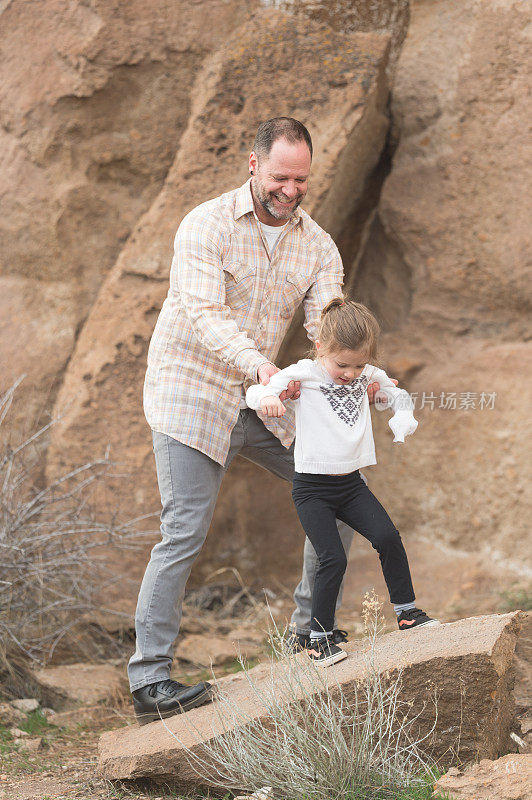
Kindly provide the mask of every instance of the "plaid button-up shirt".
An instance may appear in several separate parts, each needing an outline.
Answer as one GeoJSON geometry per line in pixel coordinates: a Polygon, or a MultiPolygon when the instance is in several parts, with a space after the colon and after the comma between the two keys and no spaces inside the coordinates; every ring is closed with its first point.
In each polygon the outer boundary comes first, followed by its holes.
{"type": "MultiPolygon", "coordinates": [[[[202,204],[185,216],[176,234],[169,289],[151,339],[144,390],[144,410],[150,427],[202,452],[223,465],[228,454],[231,432],[238,418],[242,388],[257,380],[257,369],[262,363],[274,361],[297,307],[303,302],[305,314],[305,327],[311,340],[315,338],[322,308],[333,298],[342,294],[343,270],[340,256],[332,238],[301,209],[297,209],[284,229],[271,256],[254,210],[249,180],[241,187],[202,204]]],[[[295,434],[294,412],[289,402],[286,413],[281,419],[263,418],[265,425],[289,448],[295,434]]]]}

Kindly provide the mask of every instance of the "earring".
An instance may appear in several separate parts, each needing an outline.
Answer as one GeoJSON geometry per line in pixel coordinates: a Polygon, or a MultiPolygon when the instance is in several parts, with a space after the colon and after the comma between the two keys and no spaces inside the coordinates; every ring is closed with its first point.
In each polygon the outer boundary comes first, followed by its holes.
{"type": "Polygon", "coordinates": [[[254,175],[254,171],[252,170],[250,170],[250,175],[254,176],[252,175],[254,175]]]}

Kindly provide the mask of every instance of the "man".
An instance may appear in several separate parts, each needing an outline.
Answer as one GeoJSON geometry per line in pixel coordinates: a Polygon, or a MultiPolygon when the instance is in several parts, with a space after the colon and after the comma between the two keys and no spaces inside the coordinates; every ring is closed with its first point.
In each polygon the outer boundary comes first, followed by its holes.
{"type": "MultiPolygon", "coordinates": [[[[308,131],[299,121],[281,116],[260,125],[249,160],[250,180],[241,187],[198,206],[184,218],[176,235],[169,289],[150,344],[144,394],[145,415],[151,427],[162,503],[161,540],[153,549],[140,590],[136,615],[137,646],[128,668],[136,715],[141,724],[198,706],[212,697],[209,683],[185,686],[169,679],[173,643],[178,635],[185,584],[208,531],[221,481],[237,453],[288,481],[293,477],[294,408],[279,419],[261,419],[244,404],[245,389],[252,382],[266,383],[279,369],[273,364],[297,307],[303,302],[308,336],[314,338],[323,306],[341,293],[343,270],[339,253],[332,239],[299,206],[306,194],[312,159],[312,142],[308,131]]],[[[303,576],[294,596],[297,606],[291,622],[302,645],[310,630],[311,593],[317,562],[313,548],[306,541],[303,576]]],[[[347,552],[352,541],[352,531],[339,522],[339,529],[347,552]]],[[[300,385],[292,383],[280,399],[298,399],[300,385]]]]}

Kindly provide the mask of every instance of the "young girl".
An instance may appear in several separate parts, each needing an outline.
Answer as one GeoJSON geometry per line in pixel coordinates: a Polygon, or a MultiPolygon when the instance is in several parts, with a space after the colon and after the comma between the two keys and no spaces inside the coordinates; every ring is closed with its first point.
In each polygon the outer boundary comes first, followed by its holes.
{"type": "Polygon", "coordinates": [[[286,409],[278,397],[291,381],[300,381],[302,394],[295,402],[296,426],[295,455],[295,472],[292,494],[301,523],[316,552],[319,562],[313,590],[310,644],[307,652],[311,659],[326,666],[348,656],[332,639],[336,601],[347,563],[335,519],[340,519],[366,537],[378,552],[391,601],[394,605],[400,629],[440,624],[415,607],[415,597],[406,553],[399,534],[385,510],[368,488],[358,470],[376,462],[367,387],[376,380],[395,413],[389,421],[396,442],[404,442],[404,437],[413,434],[418,425],[413,415],[413,403],[407,392],[396,387],[383,370],[370,363],[376,359],[379,326],[373,314],[364,305],[339,298],[331,301],[323,310],[314,359],[303,359],[273,375],[267,385],[253,385],[246,392],[246,404],[270,417],[282,416],[286,409]]]}

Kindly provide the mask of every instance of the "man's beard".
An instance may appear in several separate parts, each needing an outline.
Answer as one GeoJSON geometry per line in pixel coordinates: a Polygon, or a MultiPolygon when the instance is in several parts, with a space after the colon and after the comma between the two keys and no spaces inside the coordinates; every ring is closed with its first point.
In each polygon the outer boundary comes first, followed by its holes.
{"type": "Polygon", "coordinates": [[[284,202],[282,192],[276,193],[264,191],[259,180],[257,178],[253,184],[254,193],[257,199],[266,212],[270,214],[274,218],[280,220],[286,220],[290,219],[296,209],[301,203],[304,198],[304,194],[298,195],[293,205],[290,209],[283,210],[275,207],[271,196],[275,195],[280,202],[284,202]]]}

